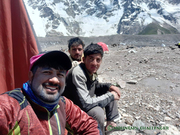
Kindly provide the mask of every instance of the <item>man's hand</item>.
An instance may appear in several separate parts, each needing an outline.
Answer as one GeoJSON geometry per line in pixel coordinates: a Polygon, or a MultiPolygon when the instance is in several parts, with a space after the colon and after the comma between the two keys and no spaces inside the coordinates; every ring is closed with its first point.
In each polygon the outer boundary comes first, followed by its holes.
{"type": "Polygon", "coordinates": [[[120,97],[115,91],[111,91],[111,92],[113,95],[115,100],[119,100],[120,98],[120,97]]]}
{"type": "Polygon", "coordinates": [[[120,91],[121,90],[117,87],[112,85],[111,87],[110,85],[109,91],[112,92],[116,92],[120,99],[121,94],[120,91]]]}

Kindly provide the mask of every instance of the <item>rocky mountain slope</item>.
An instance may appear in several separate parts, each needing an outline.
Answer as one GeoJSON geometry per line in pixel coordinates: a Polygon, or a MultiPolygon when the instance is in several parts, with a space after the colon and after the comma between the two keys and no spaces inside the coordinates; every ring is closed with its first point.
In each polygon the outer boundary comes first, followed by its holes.
{"type": "Polygon", "coordinates": [[[27,9],[33,24],[35,30],[37,35],[42,37],[47,36],[52,36],[56,35],[63,36],[81,36],[85,37],[94,36],[100,36],[116,34],[147,34],[168,34],[177,33],[180,28],[180,0],[72,0],[74,1],[66,0],[24,0],[27,9]],[[153,27],[154,31],[150,31],[153,27]]]}
{"type": "MultiPolygon", "coordinates": [[[[99,42],[103,42],[110,46],[133,46],[140,47],[149,46],[151,47],[156,46],[160,47],[161,46],[170,46],[180,42],[180,34],[169,34],[165,35],[114,35],[108,36],[90,37],[79,37],[84,41],[85,45],[89,45],[91,42],[95,43],[99,42]]],[[[67,45],[67,41],[73,36],[57,36],[53,37],[39,37],[38,40],[41,47],[45,49],[45,48],[49,48],[51,46],[57,46],[61,45],[66,47],[67,45]]]]}

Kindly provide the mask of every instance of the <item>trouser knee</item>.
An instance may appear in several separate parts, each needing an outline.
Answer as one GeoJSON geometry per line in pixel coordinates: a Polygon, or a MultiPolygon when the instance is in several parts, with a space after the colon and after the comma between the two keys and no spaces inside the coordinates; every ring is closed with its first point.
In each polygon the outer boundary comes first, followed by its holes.
{"type": "Polygon", "coordinates": [[[104,110],[100,107],[95,107],[93,108],[87,112],[87,113],[97,121],[99,125],[102,130],[103,131],[105,119],[104,114],[104,110]]]}

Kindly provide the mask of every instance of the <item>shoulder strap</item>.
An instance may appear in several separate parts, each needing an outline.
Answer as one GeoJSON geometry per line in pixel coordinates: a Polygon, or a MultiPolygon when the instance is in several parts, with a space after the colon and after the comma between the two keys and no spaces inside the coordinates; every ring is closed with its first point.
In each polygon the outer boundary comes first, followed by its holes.
{"type": "Polygon", "coordinates": [[[27,106],[28,104],[27,100],[23,94],[21,88],[16,88],[18,89],[15,89],[11,91],[6,92],[6,94],[7,94],[11,97],[17,100],[18,101],[21,108],[21,110],[27,106]]]}
{"type": "Polygon", "coordinates": [[[65,98],[62,96],[60,96],[60,100],[65,104],[66,104],[65,98]]]}

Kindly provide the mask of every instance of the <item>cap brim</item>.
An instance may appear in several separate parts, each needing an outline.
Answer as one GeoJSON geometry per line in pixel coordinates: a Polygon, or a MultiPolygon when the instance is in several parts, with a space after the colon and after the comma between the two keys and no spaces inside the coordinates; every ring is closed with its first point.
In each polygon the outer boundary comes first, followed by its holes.
{"type": "Polygon", "coordinates": [[[37,63],[39,61],[55,61],[61,65],[64,69],[68,71],[72,66],[72,64],[70,58],[69,59],[68,55],[61,51],[52,51],[48,52],[41,56],[35,63],[37,63]]]}

